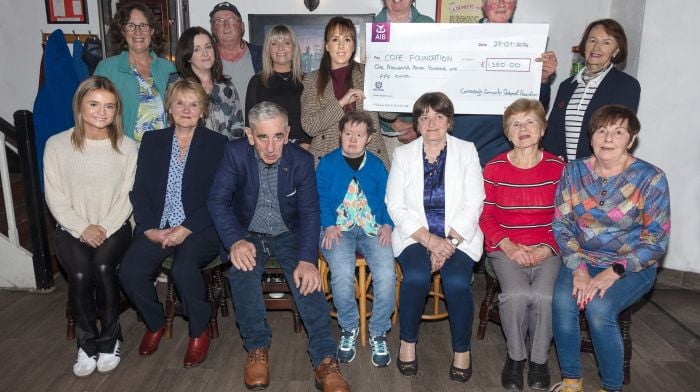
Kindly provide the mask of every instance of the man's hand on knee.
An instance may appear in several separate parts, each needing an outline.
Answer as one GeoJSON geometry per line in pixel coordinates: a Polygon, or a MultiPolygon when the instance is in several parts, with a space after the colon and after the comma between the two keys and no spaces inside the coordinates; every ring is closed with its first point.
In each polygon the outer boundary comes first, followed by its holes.
{"type": "Polygon", "coordinates": [[[305,296],[315,291],[321,291],[321,283],[319,271],[313,264],[305,261],[300,261],[297,267],[294,271],[293,277],[295,286],[299,290],[301,294],[305,296]]]}
{"type": "Polygon", "coordinates": [[[232,245],[230,251],[230,259],[232,264],[236,269],[246,271],[252,271],[256,264],[256,250],[255,245],[245,239],[241,239],[232,245]]]}

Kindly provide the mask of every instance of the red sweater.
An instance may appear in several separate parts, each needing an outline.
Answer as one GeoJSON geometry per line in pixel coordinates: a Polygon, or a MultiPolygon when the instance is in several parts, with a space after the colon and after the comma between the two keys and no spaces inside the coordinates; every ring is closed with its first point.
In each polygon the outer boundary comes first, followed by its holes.
{"type": "Polygon", "coordinates": [[[544,151],[542,160],[530,169],[519,169],[508,161],[507,152],[499,155],[486,164],[483,171],[485,194],[484,208],[480,220],[480,226],[485,236],[485,247],[487,251],[499,251],[497,244],[507,237],[514,243],[528,245],[548,245],[554,253],[558,253],[558,248],[552,232],[552,223],[554,215],[554,201],[556,189],[565,164],[562,160],[550,153],[544,151]]]}

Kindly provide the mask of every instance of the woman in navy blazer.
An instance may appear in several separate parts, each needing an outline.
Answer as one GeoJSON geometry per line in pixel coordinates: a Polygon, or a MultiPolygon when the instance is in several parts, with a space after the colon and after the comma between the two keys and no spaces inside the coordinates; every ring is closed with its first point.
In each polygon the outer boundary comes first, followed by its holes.
{"type": "Polygon", "coordinates": [[[544,149],[569,161],[579,158],[587,157],[592,154],[588,129],[591,115],[599,108],[606,105],[615,104],[623,105],[636,112],[639,104],[640,86],[636,79],[617,69],[615,65],[624,64],[628,52],[626,35],[621,25],[613,19],[602,19],[590,23],[583,34],[579,47],[582,51],[586,66],[576,75],[567,79],[560,84],[554,104],[549,117],[548,126],[542,142],[544,149]]]}
{"type": "Polygon", "coordinates": [[[153,283],[162,261],[169,256],[173,256],[172,275],[185,315],[189,320],[190,341],[184,363],[185,368],[196,366],[205,360],[209,345],[207,323],[211,311],[206,299],[206,287],[200,271],[218,254],[219,242],[207,209],[208,192],[221,159],[227,138],[200,125],[208,112],[208,96],[200,84],[189,80],[179,80],[170,87],[166,99],[166,106],[173,127],[144,134],[139,152],[135,182],[130,197],[133,205],[136,224],[133,241],[123,259],[119,276],[123,289],[143,319],[147,327],[138,352],[145,357],[156,351],[164,329],[164,314],[153,283]]]}

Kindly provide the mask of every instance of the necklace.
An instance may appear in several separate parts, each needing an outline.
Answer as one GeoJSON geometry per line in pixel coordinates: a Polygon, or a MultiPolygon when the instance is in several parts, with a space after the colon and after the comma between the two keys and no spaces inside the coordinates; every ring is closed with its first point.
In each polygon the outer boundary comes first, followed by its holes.
{"type": "Polygon", "coordinates": [[[286,77],[282,75],[282,73],[275,72],[277,76],[279,76],[282,80],[286,82],[287,81],[291,78],[291,72],[287,72],[284,74],[288,75],[286,77]]]}

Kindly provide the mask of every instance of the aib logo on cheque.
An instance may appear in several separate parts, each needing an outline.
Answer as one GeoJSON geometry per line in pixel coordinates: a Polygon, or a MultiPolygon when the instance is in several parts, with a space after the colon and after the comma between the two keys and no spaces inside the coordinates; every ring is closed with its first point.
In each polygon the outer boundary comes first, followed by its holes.
{"type": "Polygon", "coordinates": [[[372,23],[372,42],[389,42],[390,38],[390,29],[391,25],[384,23],[372,23]]]}
{"type": "Polygon", "coordinates": [[[374,85],[374,91],[384,91],[383,88],[383,83],[380,81],[376,81],[374,85]]]}

